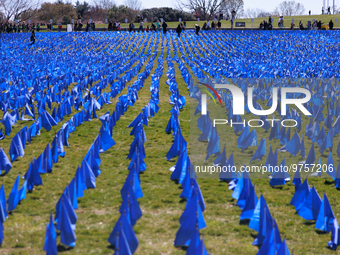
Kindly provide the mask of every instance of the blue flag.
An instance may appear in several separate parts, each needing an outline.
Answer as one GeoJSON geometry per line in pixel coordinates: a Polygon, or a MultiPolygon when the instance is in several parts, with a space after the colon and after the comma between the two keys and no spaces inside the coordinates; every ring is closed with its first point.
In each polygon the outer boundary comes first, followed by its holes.
{"type": "Polygon", "coordinates": [[[5,175],[11,170],[12,166],[11,162],[10,161],[4,151],[3,148],[0,148],[0,174],[3,175],[1,174],[5,175]],[[2,171],[5,171],[3,174],[2,171]]]}
{"type": "Polygon", "coordinates": [[[301,207],[299,207],[298,212],[299,215],[306,220],[317,220],[317,219],[321,204],[321,199],[314,186],[313,186],[306,199],[301,207]]]}
{"type": "Polygon", "coordinates": [[[8,211],[13,211],[15,209],[19,202],[19,191],[18,193],[19,187],[19,183],[20,175],[18,175],[12,189],[11,193],[9,194],[8,205],[8,211]]]}
{"type": "Polygon", "coordinates": [[[334,223],[335,217],[332,209],[328,199],[325,193],[324,194],[324,195],[320,208],[316,222],[315,227],[316,228],[320,230],[324,231],[328,233],[331,231],[334,225],[334,223]]]}

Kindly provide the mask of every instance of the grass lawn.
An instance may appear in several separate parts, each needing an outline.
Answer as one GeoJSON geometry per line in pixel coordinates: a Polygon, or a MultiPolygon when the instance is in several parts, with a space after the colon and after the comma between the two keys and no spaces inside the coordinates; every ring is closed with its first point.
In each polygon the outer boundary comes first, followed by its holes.
{"type": "MultiPolygon", "coordinates": [[[[315,15],[307,16],[309,15],[298,16],[284,17],[284,24],[286,28],[290,28],[292,18],[294,18],[294,22],[297,28],[298,26],[300,19],[306,28],[308,20],[312,22],[313,18],[316,20],[320,20],[326,24],[332,19],[335,27],[340,27],[340,14],[335,15],[315,15]],[[337,23],[335,23],[335,18],[339,19],[337,23]]],[[[236,19],[235,22],[245,22],[246,28],[252,28],[251,18],[245,19],[236,19]]],[[[258,28],[261,22],[264,20],[268,21],[268,17],[264,18],[254,18],[253,28],[258,28]]],[[[230,21],[222,20],[222,28],[230,28],[231,24],[230,21]]],[[[197,21],[187,21],[187,28],[193,28],[197,21]]],[[[179,22],[167,22],[168,26],[172,28],[176,28],[179,22]]],[[[274,29],[278,27],[278,21],[279,17],[272,17],[274,20],[273,25],[274,29]]],[[[108,26],[105,24],[98,24],[95,26],[99,28],[108,26]]],[[[129,24],[121,23],[121,28],[126,28],[129,24]]],[[[145,29],[147,25],[151,25],[150,21],[143,25],[145,29]]],[[[204,21],[201,20],[199,24],[202,28],[204,21]]],[[[137,28],[137,23],[135,23],[135,27],[137,28]]]]}
{"type": "MultiPolygon", "coordinates": [[[[145,128],[147,140],[145,146],[147,170],[140,177],[144,197],[138,199],[144,216],[133,226],[140,244],[135,254],[151,255],[156,254],[185,254],[185,251],[173,246],[176,233],[179,228],[179,219],[185,207],[185,201],[179,198],[181,191],[180,186],[170,180],[171,173],[168,169],[176,163],[177,158],[167,161],[165,157],[173,141],[173,136],[164,132],[169,119],[172,106],[168,103],[171,94],[166,84],[168,67],[165,53],[163,75],[160,80],[160,110],[149,122],[149,126],[145,128]]],[[[79,208],[76,212],[78,219],[75,232],[77,237],[75,249],[68,249],[60,244],[59,249],[64,254],[112,254],[113,250],[109,245],[107,239],[119,216],[118,210],[122,201],[120,191],[128,174],[127,168],[130,161],[126,159],[133,137],[129,135],[131,130],[126,128],[148,102],[150,97],[151,74],[138,94],[140,100],[121,117],[113,131],[113,135],[116,145],[106,152],[101,154],[101,174],[96,181],[97,188],[84,191],[84,197],[79,199],[79,208]]],[[[4,241],[0,250],[0,254],[45,254],[42,250],[44,242],[46,225],[50,212],[55,212],[55,205],[67,184],[71,181],[77,169],[99,131],[101,126],[100,119],[94,119],[76,128],[75,132],[71,133],[69,140],[70,147],[65,147],[66,156],[53,165],[53,173],[42,175],[44,184],[35,188],[20,204],[4,223],[4,241]]],[[[257,233],[249,229],[247,225],[240,221],[240,210],[231,196],[232,191],[228,190],[228,184],[219,182],[217,178],[199,178],[198,182],[205,200],[206,208],[204,215],[207,225],[201,232],[208,251],[212,254],[256,254],[258,248],[251,245],[257,233]]],[[[272,214],[276,220],[282,237],[286,237],[290,251],[296,254],[336,254],[327,248],[327,243],[330,239],[330,234],[324,234],[315,230],[312,223],[304,220],[295,213],[294,207],[288,205],[294,193],[294,187],[291,182],[280,188],[270,188],[268,179],[253,178],[258,197],[262,192],[272,214]]],[[[48,144],[52,142],[55,132],[60,129],[62,122],[49,132],[43,129],[40,136],[35,137],[30,144],[26,145],[25,156],[15,161],[12,169],[1,181],[5,186],[7,197],[18,174],[23,175],[27,170],[33,156],[37,158],[48,144]]],[[[187,96],[187,102],[179,117],[183,136],[189,142],[191,138],[190,130],[195,128],[196,119],[189,119],[194,108],[190,108],[187,88],[176,63],[173,60],[180,94],[187,96]]],[[[315,186],[321,196],[324,190],[332,204],[336,217],[340,218],[339,193],[334,187],[334,182],[321,178],[313,178],[308,182],[315,186]]],[[[19,121],[15,126],[10,136],[0,141],[0,145],[8,154],[11,138],[28,123],[19,121]]],[[[230,129],[225,132],[218,130],[225,140],[229,138],[230,146],[235,146],[236,137],[230,129]]],[[[106,105],[97,113],[98,117],[110,110],[114,111],[118,96],[110,105],[106,105]]],[[[238,165],[243,163],[243,156],[239,151],[235,156],[238,165]]],[[[286,165],[296,163],[292,157],[288,156],[286,165]]],[[[247,158],[254,151],[249,148],[245,153],[247,158]]],[[[128,85],[132,84],[135,79],[126,84],[123,94],[127,92],[128,85]]],[[[306,149],[310,146],[305,138],[306,149]]],[[[157,66],[156,60],[151,75],[157,66]]],[[[258,140],[265,134],[259,133],[258,140]]],[[[72,117],[68,115],[63,123],[72,117]]],[[[276,141],[271,145],[280,146],[276,141]]],[[[225,27],[230,22],[223,21],[225,27]]],[[[339,140],[337,135],[334,141],[339,140]]],[[[80,35],[76,40],[81,40],[80,35]]],[[[267,143],[267,153],[269,148],[267,143]]]]}

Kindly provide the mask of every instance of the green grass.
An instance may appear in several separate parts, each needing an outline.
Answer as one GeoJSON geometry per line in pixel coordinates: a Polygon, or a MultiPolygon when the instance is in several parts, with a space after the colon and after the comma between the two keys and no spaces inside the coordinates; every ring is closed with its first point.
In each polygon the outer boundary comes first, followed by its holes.
{"type": "MultiPolygon", "coordinates": [[[[326,24],[332,19],[335,27],[340,27],[340,14],[335,15],[314,15],[290,16],[284,17],[284,24],[286,28],[290,28],[292,18],[294,18],[295,27],[298,28],[299,21],[301,20],[305,28],[308,20],[312,22],[313,18],[316,20],[320,20],[326,24]],[[336,18],[338,19],[338,23],[334,23],[336,18]]],[[[236,19],[235,22],[245,22],[246,28],[252,28],[252,23],[250,17],[245,19],[236,19]]],[[[261,22],[264,20],[268,21],[268,17],[263,18],[254,18],[253,28],[258,28],[261,22]]],[[[222,28],[230,28],[231,24],[230,21],[222,20],[222,28]]],[[[187,21],[187,28],[193,28],[195,24],[198,24],[198,21],[187,21]]],[[[179,22],[167,22],[169,28],[176,28],[179,22]]],[[[279,17],[272,17],[274,20],[273,27],[276,28],[278,27],[278,21],[279,17]]],[[[101,28],[105,28],[108,26],[105,24],[97,24],[96,27],[101,28]]],[[[121,23],[121,28],[126,28],[129,24],[121,23]]],[[[151,26],[151,22],[146,22],[148,23],[144,23],[144,29],[147,26],[151,26]]],[[[200,20],[199,25],[202,27],[205,21],[200,20]]],[[[135,23],[135,28],[138,28],[137,23],[135,23]]],[[[213,20],[210,20],[210,24],[211,22],[213,20]]]]}
{"type": "MultiPolygon", "coordinates": [[[[169,103],[170,92],[166,84],[168,67],[165,60],[163,75],[160,80],[160,110],[149,122],[149,126],[145,128],[147,140],[145,146],[147,170],[140,177],[144,198],[138,199],[144,216],[133,226],[140,244],[135,254],[186,254],[183,250],[172,246],[179,226],[179,219],[186,205],[179,197],[181,190],[178,185],[170,180],[171,172],[167,170],[176,163],[176,159],[167,161],[165,157],[173,141],[173,137],[164,132],[170,116],[171,105],[169,103]]],[[[101,175],[96,179],[97,189],[84,191],[84,197],[79,199],[79,208],[76,212],[78,217],[76,232],[77,239],[75,249],[68,249],[60,244],[60,250],[64,250],[63,254],[112,254],[113,250],[108,245],[107,239],[119,216],[118,210],[122,201],[120,191],[128,173],[127,169],[129,162],[126,158],[133,138],[126,127],[149,101],[151,77],[149,76],[139,94],[139,99],[121,118],[112,132],[116,145],[106,152],[101,154],[101,175]]],[[[77,168],[99,131],[101,123],[97,118],[76,128],[75,132],[70,134],[69,142],[70,146],[65,148],[66,156],[53,166],[53,173],[42,175],[44,185],[35,188],[8,218],[4,225],[5,238],[0,250],[0,254],[44,254],[42,250],[46,225],[49,219],[49,214],[55,210],[55,205],[67,184],[71,181],[77,168]]],[[[241,211],[231,197],[231,192],[226,183],[221,183],[215,178],[199,178],[198,181],[207,206],[204,215],[207,225],[201,232],[208,250],[212,254],[256,254],[258,248],[251,245],[256,234],[245,225],[241,224],[239,218],[241,211]]],[[[294,254],[335,254],[326,247],[331,234],[319,234],[314,227],[295,213],[294,208],[289,203],[294,193],[294,186],[290,183],[281,188],[271,188],[268,183],[268,179],[259,179],[253,178],[258,196],[262,192],[272,213],[276,220],[282,237],[286,237],[290,251],[294,250],[294,254]]],[[[48,142],[52,141],[55,132],[60,128],[60,124],[50,132],[42,131],[40,136],[33,139],[31,144],[26,145],[25,156],[15,161],[9,174],[2,178],[8,196],[16,177],[25,173],[33,156],[38,157],[48,142]]],[[[324,190],[331,202],[338,219],[340,215],[340,207],[338,202],[339,196],[332,183],[325,179],[320,178],[309,180],[320,193],[324,190]]],[[[189,100],[179,116],[183,137],[190,142],[190,125],[195,126],[195,120],[190,120],[191,110],[189,100]]],[[[0,142],[8,153],[10,140],[26,123],[18,122],[10,136],[0,142]]],[[[175,66],[180,95],[189,95],[186,86],[180,74],[177,63],[175,66]]],[[[236,137],[230,129],[225,133],[219,129],[220,134],[224,139],[231,138],[230,143],[234,145],[236,137]]],[[[118,96],[111,105],[105,105],[102,110],[97,112],[98,116],[115,108],[118,96]]],[[[243,155],[237,149],[237,164],[241,164],[243,155]]],[[[250,148],[245,152],[247,159],[254,149],[250,148]]],[[[288,155],[287,164],[295,162],[288,155]]],[[[127,85],[122,94],[127,92],[127,85]]],[[[158,66],[156,61],[153,70],[158,66]]],[[[133,80],[126,85],[132,84],[133,80]]]]}

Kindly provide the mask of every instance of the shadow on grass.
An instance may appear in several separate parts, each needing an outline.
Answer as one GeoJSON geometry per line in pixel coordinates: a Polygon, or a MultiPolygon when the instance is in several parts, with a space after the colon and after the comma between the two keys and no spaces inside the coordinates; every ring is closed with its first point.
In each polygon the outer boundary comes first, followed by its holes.
{"type": "Polygon", "coordinates": [[[336,182],[334,180],[325,180],[325,185],[332,185],[336,182]]]}
{"type": "Polygon", "coordinates": [[[303,224],[307,226],[314,225],[315,225],[316,222],[314,221],[307,221],[303,223],[303,224]]]}
{"type": "Polygon", "coordinates": [[[239,225],[248,225],[250,221],[249,219],[243,219],[245,220],[240,220],[239,225]]]}
{"type": "Polygon", "coordinates": [[[329,234],[327,232],[319,230],[315,230],[318,235],[322,235],[329,234]]]}
{"type": "Polygon", "coordinates": [[[116,246],[112,245],[108,245],[107,248],[114,250],[114,247],[116,246]]]}
{"type": "Polygon", "coordinates": [[[58,252],[63,252],[72,250],[74,247],[65,247],[64,245],[60,244],[58,244],[57,248],[58,252]]]}
{"type": "Polygon", "coordinates": [[[278,186],[273,186],[270,188],[278,190],[281,190],[285,187],[282,185],[278,186]]]}
{"type": "Polygon", "coordinates": [[[189,248],[186,246],[176,246],[176,248],[181,250],[185,251],[189,248]]]}
{"type": "Polygon", "coordinates": [[[188,200],[182,198],[179,202],[180,203],[184,203],[188,200]]]}

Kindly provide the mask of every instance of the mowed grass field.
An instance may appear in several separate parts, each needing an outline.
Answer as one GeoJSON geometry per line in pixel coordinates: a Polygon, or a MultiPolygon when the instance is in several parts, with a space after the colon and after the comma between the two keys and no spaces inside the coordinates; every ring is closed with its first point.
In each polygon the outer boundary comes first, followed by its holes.
{"type": "MultiPolygon", "coordinates": [[[[313,19],[322,21],[322,23],[328,24],[330,20],[333,20],[334,27],[340,27],[340,13],[335,15],[318,15],[286,16],[284,18],[284,28],[290,28],[292,20],[294,17],[295,28],[298,28],[299,22],[301,20],[305,28],[309,19],[312,23],[313,19]],[[335,23],[335,18],[339,19],[337,23],[335,23]]],[[[254,18],[253,28],[258,28],[261,22],[265,19],[268,23],[268,16],[263,18],[254,18]]],[[[245,22],[246,28],[252,28],[252,23],[250,18],[243,19],[236,19],[235,22],[245,22]]],[[[200,22],[196,21],[187,21],[187,28],[194,28],[194,24],[198,24],[202,27],[205,21],[200,20],[200,22]]],[[[222,28],[230,28],[232,22],[224,20],[221,21],[222,28]]],[[[176,28],[179,22],[167,22],[169,28],[176,28]]],[[[279,17],[271,17],[274,19],[273,26],[274,28],[278,28],[278,21],[279,17]]],[[[105,24],[97,24],[96,27],[100,28],[105,27],[106,29],[107,25],[105,24]]],[[[148,21],[147,23],[144,23],[144,29],[147,26],[151,26],[151,22],[148,21]]],[[[128,24],[121,23],[121,27],[124,28],[128,27],[128,24]]],[[[140,24],[135,23],[135,27],[137,30],[140,24]]],[[[210,24],[211,22],[213,20],[210,20],[210,24]]],[[[235,23],[234,26],[235,28],[235,23]]],[[[243,28],[238,28],[241,29],[243,28]]]]}
{"type": "MultiPolygon", "coordinates": [[[[135,254],[185,254],[184,250],[174,247],[173,242],[179,226],[179,219],[185,207],[185,201],[179,198],[181,191],[180,186],[170,180],[171,173],[168,169],[176,163],[177,158],[167,161],[165,156],[172,144],[174,138],[164,132],[170,117],[171,106],[169,100],[171,94],[166,83],[168,66],[165,60],[163,75],[160,81],[160,110],[149,122],[149,126],[145,128],[147,140],[145,146],[147,170],[140,177],[144,197],[138,200],[144,216],[133,226],[140,244],[135,254]]],[[[96,179],[97,188],[84,191],[84,197],[79,199],[79,208],[76,212],[78,219],[75,232],[77,237],[76,246],[73,250],[59,244],[60,254],[112,254],[113,250],[109,245],[107,239],[119,216],[118,210],[122,202],[120,191],[128,174],[127,168],[130,161],[126,159],[133,137],[129,135],[130,131],[126,127],[140,112],[150,99],[149,87],[151,82],[151,75],[138,94],[140,100],[121,117],[113,131],[113,135],[116,145],[106,152],[101,154],[101,175],[96,179]]],[[[55,205],[67,184],[71,181],[77,169],[99,131],[102,124],[97,118],[76,128],[75,132],[71,133],[69,140],[70,147],[65,147],[66,155],[53,165],[53,173],[41,175],[44,183],[27,196],[4,223],[4,241],[0,250],[0,254],[45,254],[42,250],[44,242],[46,224],[49,220],[49,214],[55,211],[55,205]]],[[[249,229],[239,218],[241,211],[231,197],[232,191],[228,190],[228,184],[219,182],[217,178],[197,178],[207,207],[204,216],[208,226],[200,232],[210,254],[256,254],[258,248],[251,245],[257,233],[249,229]]],[[[253,179],[257,195],[263,194],[270,210],[277,222],[281,236],[286,238],[290,250],[297,254],[339,254],[327,248],[327,243],[330,239],[330,234],[324,234],[315,230],[312,222],[305,221],[295,213],[295,209],[289,203],[294,193],[294,186],[290,183],[280,188],[270,188],[268,179],[253,179]]],[[[6,195],[8,195],[18,174],[23,175],[27,170],[33,156],[37,158],[43,151],[47,143],[51,143],[55,133],[72,115],[66,118],[49,132],[43,129],[41,135],[32,139],[32,143],[26,145],[25,156],[15,161],[12,169],[1,181],[5,185],[6,195]]],[[[339,200],[339,192],[334,187],[334,182],[321,178],[313,178],[308,182],[315,186],[321,196],[324,189],[332,205],[338,220],[340,215],[339,200]]],[[[189,142],[191,137],[190,132],[190,125],[194,128],[197,119],[190,119],[192,109],[188,101],[179,116],[183,136],[189,142]]],[[[236,138],[232,129],[220,129],[218,133],[226,139],[230,138],[230,145],[227,149],[228,157],[232,151],[237,151],[235,158],[239,164],[242,160],[242,155],[234,142],[236,138]]],[[[11,139],[19,130],[29,123],[19,121],[15,126],[10,136],[0,141],[0,145],[8,153],[11,139]]],[[[175,62],[176,76],[180,94],[188,96],[188,91],[175,62]]],[[[118,96],[110,105],[106,105],[97,113],[98,117],[108,111],[114,111],[118,96]]],[[[297,163],[295,159],[287,157],[287,164],[297,163]]],[[[122,94],[126,94],[128,85],[133,83],[134,79],[127,84],[122,94]]],[[[247,157],[255,150],[251,148],[246,151],[247,157]]],[[[309,146],[305,139],[307,154],[309,146]]],[[[153,72],[158,66],[155,61],[153,72]]],[[[274,150],[279,146],[276,140],[274,150]]],[[[267,154],[270,149],[267,143],[267,154]]],[[[336,167],[338,162],[334,156],[336,167]]],[[[339,140],[337,135],[334,141],[339,140]]]]}

